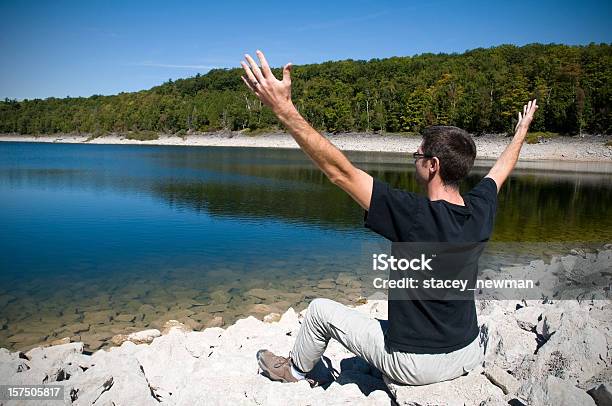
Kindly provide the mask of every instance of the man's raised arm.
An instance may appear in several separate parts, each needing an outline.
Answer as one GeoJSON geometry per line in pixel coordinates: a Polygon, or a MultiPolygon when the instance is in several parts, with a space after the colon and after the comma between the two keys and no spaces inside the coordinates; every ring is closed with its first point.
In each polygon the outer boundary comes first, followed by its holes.
{"type": "Polygon", "coordinates": [[[530,124],[533,119],[534,114],[538,107],[536,103],[536,98],[523,107],[523,112],[518,113],[519,120],[515,130],[515,134],[512,140],[500,156],[494,165],[486,176],[492,178],[496,183],[498,192],[505,181],[514,168],[519,157],[520,152],[530,124]]]}
{"type": "Polygon", "coordinates": [[[291,80],[290,76],[291,64],[287,64],[283,69],[283,77],[281,81],[277,80],[272,73],[264,55],[261,51],[256,51],[261,64],[261,69],[250,55],[245,55],[248,64],[242,60],[241,64],[246,74],[242,79],[250,90],[265,104],[269,106],[278,118],[291,134],[300,147],[325,174],[331,182],[343,189],[364,209],[369,209],[373,185],[373,179],[370,175],[354,166],[339,149],[309,125],[296,109],[291,100],[291,80]]]}

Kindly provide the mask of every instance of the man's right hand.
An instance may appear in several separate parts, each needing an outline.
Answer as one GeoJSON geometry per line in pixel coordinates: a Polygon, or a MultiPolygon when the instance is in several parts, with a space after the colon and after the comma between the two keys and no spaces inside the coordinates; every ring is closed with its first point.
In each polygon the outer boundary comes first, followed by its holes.
{"type": "Polygon", "coordinates": [[[365,210],[369,210],[373,187],[373,179],[370,175],[353,165],[340,150],[335,147],[330,141],[315,130],[300,114],[291,101],[291,79],[290,74],[291,64],[287,64],[283,69],[283,79],[279,81],[274,76],[265,57],[261,51],[257,52],[261,65],[261,69],[250,55],[245,55],[248,63],[240,62],[247,76],[242,78],[245,84],[264,104],[270,107],[280,121],[287,129],[301,148],[334,184],[338,186],[350,195],[365,210]]]}
{"type": "Polygon", "coordinates": [[[241,77],[247,87],[255,94],[262,103],[268,106],[277,114],[292,108],[293,106],[291,98],[291,81],[290,72],[292,67],[291,63],[286,64],[283,69],[283,79],[279,81],[273,74],[263,52],[257,50],[256,52],[261,64],[261,69],[255,61],[249,54],[245,54],[245,59],[249,62],[240,61],[246,75],[241,77]]]}

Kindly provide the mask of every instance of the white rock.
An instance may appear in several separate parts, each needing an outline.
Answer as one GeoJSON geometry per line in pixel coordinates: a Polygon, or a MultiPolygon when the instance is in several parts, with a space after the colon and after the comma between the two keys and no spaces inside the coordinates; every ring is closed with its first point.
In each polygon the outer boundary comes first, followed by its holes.
{"type": "Polygon", "coordinates": [[[127,341],[129,341],[135,344],[147,344],[152,342],[154,338],[159,337],[161,334],[159,330],[155,329],[150,329],[128,334],[118,334],[112,337],[111,340],[112,344],[119,346],[120,345],[127,341]]]}
{"type": "Polygon", "coordinates": [[[111,388],[114,382],[112,374],[102,371],[95,371],[93,369],[67,382],[69,382],[65,387],[65,398],[69,398],[75,406],[84,405],[91,405],[98,400],[103,393],[111,388]]]}
{"type": "Polygon", "coordinates": [[[555,308],[550,308],[543,312],[541,318],[536,327],[536,332],[543,340],[547,340],[555,333],[559,326],[561,321],[562,316],[564,312],[561,308],[557,307],[553,307],[555,308]]]}
{"type": "MultiPolygon", "coordinates": [[[[147,346],[136,346],[130,351],[143,367],[150,385],[156,393],[170,393],[174,394],[184,388],[184,390],[191,390],[188,383],[192,378],[191,373],[196,370],[199,363],[201,369],[206,367],[186,349],[187,334],[193,334],[192,332],[186,333],[178,329],[172,329],[169,333],[155,339],[152,343],[147,346]]],[[[199,349],[199,355],[204,354],[204,349],[199,349]]]]}
{"type": "Polygon", "coordinates": [[[504,394],[513,394],[519,389],[520,385],[519,381],[511,375],[504,370],[494,365],[486,367],[484,371],[485,376],[494,384],[502,390],[504,394]]]}
{"type": "Polygon", "coordinates": [[[95,404],[122,405],[134,405],[151,406],[160,404],[154,396],[148,382],[143,369],[135,357],[127,355],[120,350],[114,349],[115,351],[108,351],[105,356],[100,358],[95,366],[91,368],[91,371],[101,370],[105,373],[110,373],[113,377],[113,385],[106,391],[101,394],[95,404]]]}
{"type": "Polygon", "coordinates": [[[548,375],[541,381],[533,379],[522,385],[518,393],[519,398],[531,406],[575,406],[579,405],[584,406],[596,406],[594,400],[584,391],[576,387],[567,381],[554,376],[548,375]]]}
{"type": "Polygon", "coordinates": [[[70,354],[78,353],[79,354],[83,352],[83,342],[74,342],[76,343],[71,343],[46,347],[37,347],[32,349],[25,354],[30,361],[43,360],[54,361],[66,357],[70,354]]]}
{"type": "Polygon", "coordinates": [[[19,352],[15,352],[11,353],[8,349],[0,348],[0,384],[8,384],[10,378],[15,376],[17,373],[21,373],[30,369],[28,363],[25,358],[20,357],[19,352]]]}
{"type": "Polygon", "coordinates": [[[128,340],[136,344],[140,344],[151,343],[153,339],[161,335],[160,331],[156,329],[150,329],[132,333],[127,336],[127,340],[128,340]]]}
{"type": "Polygon", "coordinates": [[[300,318],[293,308],[289,308],[281,317],[279,321],[280,324],[290,326],[294,326],[299,323],[298,319],[300,318]]]}
{"type": "Polygon", "coordinates": [[[110,341],[111,341],[112,344],[118,346],[122,344],[127,341],[128,335],[126,334],[117,334],[112,337],[110,341]]]}
{"type": "Polygon", "coordinates": [[[398,405],[415,406],[433,406],[441,405],[454,406],[477,405],[486,400],[504,401],[504,395],[501,389],[494,385],[482,374],[473,371],[466,376],[459,377],[453,380],[428,385],[416,386],[412,386],[398,385],[385,380],[393,397],[394,397],[398,405]]]}
{"type": "Polygon", "coordinates": [[[263,320],[264,322],[269,323],[276,322],[280,320],[281,316],[279,313],[271,313],[265,316],[264,316],[263,320]]]}
{"type": "Polygon", "coordinates": [[[538,351],[537,357],[532,372],[535,376],[543,377],[549,374],[579,383],[583,383],[605,368],[608,357],[608,348],[606,335],[602,331],[598,322],[592,319],[583,311],[565,313],[556,332],[538,351]]]}
{"type": "Polygon", "coordinates": [[[169,334],[172,330],[178,330],[184,332],[192,331],[192,329],[184,324],[176,320],[168,320],[163,326],[161,332],[162,336],[163,335],[169,334]]]}
{"type": "Polygon", "coordinates": [[[200,332],[194,332],[186,335],[185,337],[184,344],[185,348],[193,357],[198,358],[211,355],[220,344],[223,336],[224,330],[220,328],[208,328],[200,332]]]}
{"type": "Polygon", "coordinates": [[[516,368],[523,360],[525,355],[534,353],[537,347],[536,335],[520,328],[514,320],[498,311],[482,318],[481,331],[481,336],[485,343],[485,359],[488,364],[494,364],[505,370],[511,370],[516,368]]]}
{"type": "Polygon", "coordinates": [[[535,328],[539,321],[539,317],[540,317],[542,313],[542,309],[537,307],[523,307],[515,311],[514,316],[519,327],[527,331],[531,331],[535,328]]]}

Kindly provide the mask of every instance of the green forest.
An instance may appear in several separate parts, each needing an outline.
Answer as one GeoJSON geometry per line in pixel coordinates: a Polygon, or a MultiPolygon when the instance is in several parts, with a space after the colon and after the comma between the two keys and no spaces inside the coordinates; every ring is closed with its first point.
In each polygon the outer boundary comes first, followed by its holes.
{"type": "MultiPolygon", "coordinates": [[[[471,50],[461,54],[425,54],[409,57],[395,57],[383,59],[333,61],[317,64],[294,66],[292,73],[292,94],[294,103],[303,116],[318,130],[334,133],[351,131],[370,132],[418,132],[426,126],[435,124],[456,125],[474,134],[511,132],[516,122],[516,113],[529,98],[537,98],[540,107],[530,130],[566,134],[610,134],[612,127],[612,44],[594,44],[579,46],[532,44],[520,47],[509,45],[471,50]]],[[[203,75],[167,82],[147,90],[108,96],[53,98],[17,101],[8,99],[0,102],[0,133],[42,134],[63,133],[83,133],[99,136],[111,132],[161,132],[182,135],[193,132],[250,130],[254,132],[276,128],[280,125],[269,108],[262,105],[248,90],[240,78],[243,71],[238,67],[234,69],[214,69],[203,75]]],[[[281,75],[280,69],[272,69],[278,79],[281,75]]]]}

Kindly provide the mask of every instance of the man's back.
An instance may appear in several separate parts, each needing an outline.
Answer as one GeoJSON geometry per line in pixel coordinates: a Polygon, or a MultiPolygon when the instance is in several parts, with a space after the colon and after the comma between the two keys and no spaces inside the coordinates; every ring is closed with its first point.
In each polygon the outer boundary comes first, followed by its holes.
{"type": "Polygon", "coordinates": [[[442,200],[431,201],[425,196],[392,188],[387,184],[378,180],[374,181],[372,196],[369,210],[365,212],[365,226],[393,242],[484,242],[488,240],[492,232],[497,201],[497,188],[493,179],[486,177],[481,180],[471,191],[464,196],[465,206],[456,205],[442,200]]]}
{"type": "MultiPolygon", "coordinates": [[[[465,255],[456,261],[438,259],[438,264],[443,264],[436,274],[439,279],[464,279],[474,281],[478,272],[477,261],[482,244],[468,246],[464,243],[482,243],[487,241],[492,233],[497,201],[497,186],[491,178],[485,178],[463,197],[466,206],[453,204],[443,200],[431,201],[426,197],[392,188],[383,182],[375,180],[369,211],[365,215],[365,226],[395,243],[439,243],[439,251],[450,245],[464,246],[465,255]],[[469,256],[468,249],[476,254],[469,256]]],[[[393,349],[415,353],[446,353],[462,348],[474,340],[478,333],[477,320],[473,295],[448,300],[435,296],[430,300],[410,296],[405,292],[391,291],[389,299],[389,329],[386,336],[386,342],[393,349]]],[[[391,279],[395,279],[392,271],[391,279]]]]}

